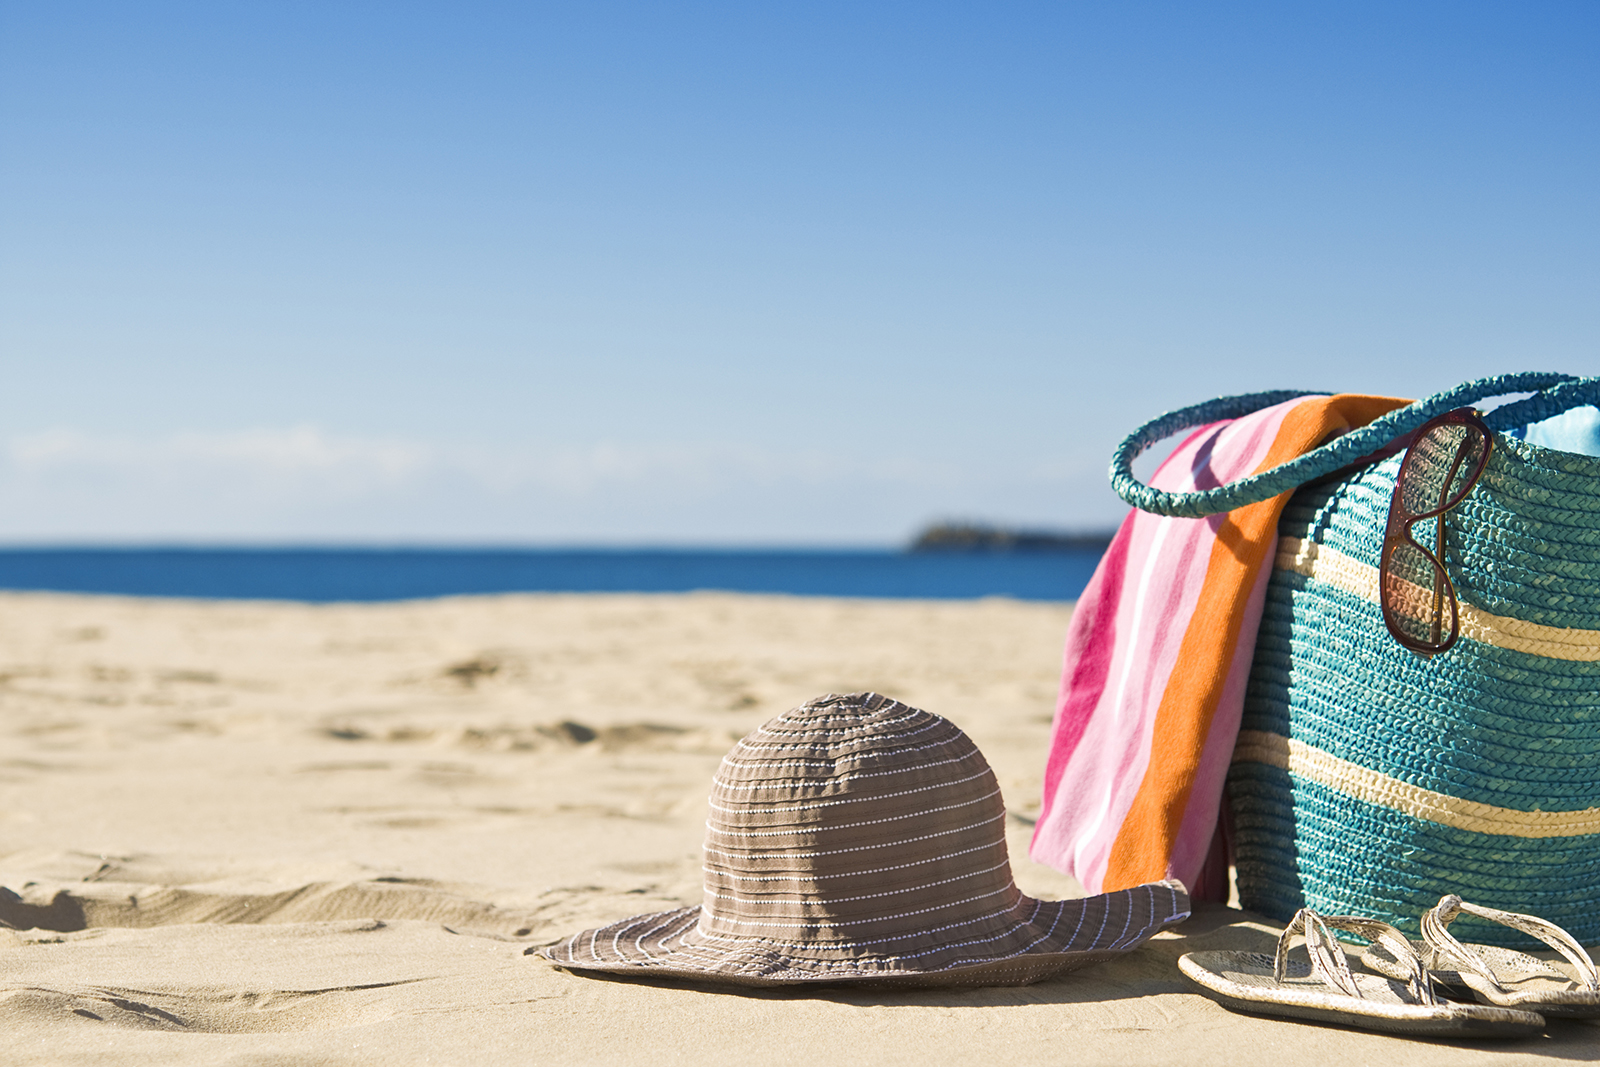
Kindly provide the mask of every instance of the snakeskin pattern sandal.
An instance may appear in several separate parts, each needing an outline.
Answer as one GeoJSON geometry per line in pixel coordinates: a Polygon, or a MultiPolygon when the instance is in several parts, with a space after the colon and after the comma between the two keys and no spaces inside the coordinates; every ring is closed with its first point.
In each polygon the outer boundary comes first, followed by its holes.
{"type": "MultiPolygon", "coordinates": [[[[1600,1017],[1600,976],[1594,962],[1578,941],[1558,925],[1538,917],[1474,905],[1450,893],[1421,918],[1423,941],[1410,943],[1438,989],[1443,995],[1503,1007],[1535,1011],[1547,1016],[1585,1018],[1600,1017]],[[1506,925],[1541,940],[1565,957],[1568,968],[1512,949],[1460,942],[1446,929],[1463,913],[1506,925]]],[[[1390,977],[1400,977],[1409,967],[1384,945],[1375,943],[1366,950],[1362,959],[1368,968],[1390,977]]]]}
{"type": "Polygon", "coordinates": [[[1407,1035],[1465,1038],[1515,1038],[1536,1035],[1545,1029],[1545,1019],[1534,1011],[1441,1001],[1434,992],[1422,962],[1403,933],[1383,922],[1351,916],[1323,916],[1304,908],[1297,912],[1279,939],[1275,956],[1235,951],[1208,951],[1185,954],[1178,967],[1208,995],[1230,1010],[1407,1035]],[[1386,947],[1402,978],[1351,972],[1345,952],[1329,928],[1342,930],[1386,947]],[[1304,939],[1308,963],[1288,959],[1293,938],[1304,939]]]}

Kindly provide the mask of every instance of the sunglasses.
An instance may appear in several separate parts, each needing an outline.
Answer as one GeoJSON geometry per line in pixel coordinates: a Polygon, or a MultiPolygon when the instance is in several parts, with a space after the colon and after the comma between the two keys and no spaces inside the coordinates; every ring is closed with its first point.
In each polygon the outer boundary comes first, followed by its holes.
{"type": "Polygon", "coordinates": [[[1443,564],[1445,515],[1465,498],[1480,479],[1492,449],[1492,434],[1474,411],[1465,407],[1436,417],[1417,429],[1402,461],[1392,495],[1380,561],[1380,602],[1386,627],[1401,646],[1426,657],[1449,650],[1460,636],[1460,613],[1456,592],[1443,564]],[[1418,540],[1416,527],[1431,520],[1433,525],[1422,527],[1423,540],[1418,540]]]}

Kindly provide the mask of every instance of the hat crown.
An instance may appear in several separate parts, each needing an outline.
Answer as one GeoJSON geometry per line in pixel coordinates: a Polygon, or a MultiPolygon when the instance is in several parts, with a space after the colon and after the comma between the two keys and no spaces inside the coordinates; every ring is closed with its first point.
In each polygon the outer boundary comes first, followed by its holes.
{"type": "Polygon", "coordinates": [[[938,931],[960,924],[976,935],[1013,926],[1011,912],[1023,898],[1011,878],[1004,831],[1005,809],[993,771],[971,740],[950,721],[876,694],[827,695],[776,717],[743,739],[724,759],[713,784],[705,846],[705,888],[699,930],[706,935],[800,944],[848,944],[873,953],[914,954],[920,943],[939,944],[938,931]]]}

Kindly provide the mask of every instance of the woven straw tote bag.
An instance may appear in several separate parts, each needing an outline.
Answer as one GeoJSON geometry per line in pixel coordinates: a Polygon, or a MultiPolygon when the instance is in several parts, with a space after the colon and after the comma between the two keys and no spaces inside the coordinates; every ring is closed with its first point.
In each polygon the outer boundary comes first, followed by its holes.
{"type": "MultiPolygon", "coordinates": [[[[1130,467],[1135,455],[1179,430],[1231,418],[1304,394],[1285,392],[1226,398],[1162,416],[1130,435],[1113,458],[1113,486],[1134,507],[1180,518],[1216,514],[1294,490],[1284,510],[1228,785],[1240,901],[1248,909],[1285,921],[1300,908],[1381,918],[1415,934],[1419,916],[1448,892],[1492,908],[1543,915],[1588,944],[1600,942],[1600,459],[1538,447],[1503,433],[1583,404],[1600,404],[1600,379],[1521,373],[1480,380],[1403,408],[1279,467],[1203,493],[1165,493],[1137,482],[1130,467]],[[1380,607],[1378,573],[1390,501],[1403,455],[1363,465],[1362,460],[1439,414],[1494,396],[1533,392],[1486,414],[1493,446],[1478,483],[1444,518],[1443,563],[1459,600],[1460,639],[1448,651],[1425,658],[1403,647],[1387,630],[1380,607]]],[[[1517,945],[1522,935],[1499,925],[1477,924],[1470,940],[1517,945]]]]}

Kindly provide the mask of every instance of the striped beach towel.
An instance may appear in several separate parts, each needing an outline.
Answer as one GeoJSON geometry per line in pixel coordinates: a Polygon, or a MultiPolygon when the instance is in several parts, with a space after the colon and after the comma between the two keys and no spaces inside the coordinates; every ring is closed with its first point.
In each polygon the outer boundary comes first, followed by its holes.
{"type": "MultiPolygon", "coordinates": [[[[1124,522],[1079,601],[1071,621],[1039,817],[1031,846],[1032,858],[1075,877],[1091,895],[1172,877],[1190,886],[1197,900],[1226,898],[1226,863],[1219,823],[1224,778],[1237,740],[1245,688],[1286,495],[1206,518],[1169,518],[1133,511],[1124,522]]],[[[1278,465],[1408,402],[1403,400],[1347,394],[1298,398],[1239,418],[1200,428],[1179,446],[1150,480],[1155,488],[1187,492],[1211,488],[1278,465]]]]}

